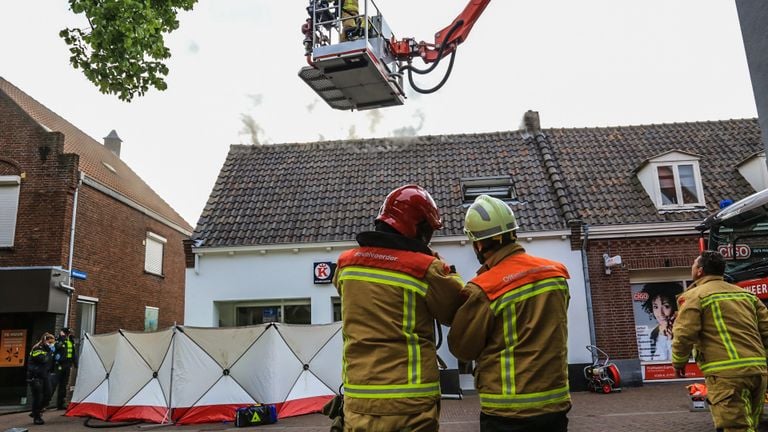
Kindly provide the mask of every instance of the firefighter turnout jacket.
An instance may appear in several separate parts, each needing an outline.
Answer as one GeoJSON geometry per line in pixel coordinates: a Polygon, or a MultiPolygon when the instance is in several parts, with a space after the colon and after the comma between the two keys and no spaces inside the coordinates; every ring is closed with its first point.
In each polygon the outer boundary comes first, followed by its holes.
{"type": "Polygon", "coordinates": [[[674,368],[683,368],[695,347],[695,357],[700,369],[705,376],[735,377],[749,375],[766,374],[766,347],[768,347],[768,309],[756,296],[735,285],[725,282],[721,276],[703,276],[693,283],[690,288],[678,297],[679,310],[673,329],[672,357],[674,368]]]}
{"type": "Polygon", "coordinates": [[[501,248],[488,258],[476,277],[467,284],[463,291],[469,297],[456,314],[448,339],[451,352],[462,361],[476,360],[475,383],[480,399],[482,413],[509,418],[524,418],[570,410],[571,405],[568,385],[567,336],[567,309],[569,301],[568,272],[563,264],[530,255],[518,244],[511,244],[501,248]]]}
{"type": "Polygon", "coordinates": [[[417,413],[431,409],[440,397],[439,377],[434,338],[435,320],[450,326],[454,315],[463,300],[460,294],[463,283],[460,278],[446,263],[432,255],[430,250],[421,243],[395,234],[368,231],[357,236],[361,247],[344,252],[338,260],[334,283],[341,297],[344,347],[343,354],[343,372],[345,408],[357,413],[376,415],[400,415],[417,413]]]}

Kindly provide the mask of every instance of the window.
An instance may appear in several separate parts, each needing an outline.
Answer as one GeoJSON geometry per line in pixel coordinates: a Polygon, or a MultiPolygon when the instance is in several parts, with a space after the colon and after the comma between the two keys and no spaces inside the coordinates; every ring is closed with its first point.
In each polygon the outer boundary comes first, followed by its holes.
{"type": "Polygon", "coordinates": [[[17,218],[20,184],[20,176],[0,176],[0,247],[12,247],[14,244],[15,230],[17,218]]]}
{"type": "Polygon", "coordinates": [[[341,299],[338,297],[332,297],[332,312],[333,322],[335,322],[342,321],[341,306],[341,299]]]}
{"type": "Polygon", "coordinates": [[[307,300],[279,300],[250,305],[236,305],[236,326],[243,326],[277,322],[289,324],[311,324],[311,303],[307,300]]]}
{"type": "Polygon", "coordinates": [[[484,177],[464,178],[460,179],[464,204],[469,204],[473,203],[476,197],[483,194],[491,196],[502,200],[506,202],[517,201],[517,196],[511,176],[495,176],[493,177],[484,177]]]}
{"type": "Polygon", "coordinates": [[[167,241],[166,239],[156,234],[147,231],[147,236],[145,242],[145,271],[153,274],[162,276],[163,268],[163,264],[164,246],[167,241]]]}
{"type": "Polygon", "coordinates": [[[96,304],[97,299],[83,299],[82,296],[77,299],[77,315],[80,340],[81,342],[83,340],[86,333],[93,334],[95,330],[96,304]]]}
{"type": "Polygon", "coordinates": [[[156,331],[158,327],[159,312],[159,308],[150,306],[145,306],[145,312],[144,331],[149,332],[156,331]]]}
{"type": "Polygon", "coordinates": [[[657,176],[660,195],[660,207],[677,206],[691,206],[704,205],[697,164],[689,163],[680,163],[676,164],[665,164],[657,166],[657,176]]]}

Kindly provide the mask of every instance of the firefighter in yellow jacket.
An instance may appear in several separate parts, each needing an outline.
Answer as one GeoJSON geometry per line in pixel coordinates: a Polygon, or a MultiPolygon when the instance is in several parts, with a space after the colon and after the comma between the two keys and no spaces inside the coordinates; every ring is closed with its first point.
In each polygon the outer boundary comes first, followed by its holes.
{"type": "Polygon", "coordinates": [[[433,232],[443,226],[437,206],[427,191],[417,185],[407,185],[396,189],[387,196],[375,222],[375,231],[361,233],[356,237],[360,247],[344,252],[338,260],[334,283],[341,297],[344,347],[343,355],[344,405],[344,431],[437,431],[439,426],[439,376],[434,337],[435,319],[448,326],[462,301],[460,294],[463,283],[453,269],[435,255],[428,245],[433,232]]]}
{"type": "Polygon", "coordinates": [[[476,360],[475,381],[481,404],[480,430],[484,432],[499,431],[566,431],[568,423],[567,413],[571,408],[567,370],[567,309],[569,301],[568,271],[561,263],[530,255],[516,242],[517,223],[513,211],[501,200],[481,194],[471,205],[465,217],[465,233],[473,242],[473,248],[482,267],[464,289],[467,299],[455,316],[448,338],[449,348],[456,357],[464,361],[476,360]]]}
{"type": "Polygon", "coordinates": [[[685,377],[685,366],[694,348],[697,362],[705,377],[711,412],[715,426],[719,431],[756,431],[763,407],[767,381],[766,350],[768,343],[768,310],[756,296],[723,280],[725,261],[720,253],[713,251],[704,251],[693,263],[691,271],[694,282],[678,299],[679,311],[673,330],[672,354],[673,364],[679,377],[685,377]]]}

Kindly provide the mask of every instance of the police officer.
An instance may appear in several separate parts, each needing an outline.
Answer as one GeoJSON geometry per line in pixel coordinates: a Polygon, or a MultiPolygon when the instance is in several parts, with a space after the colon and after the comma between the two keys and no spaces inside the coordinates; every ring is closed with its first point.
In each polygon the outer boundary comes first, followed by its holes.
{"type": "Polygon", "coordinates": [[[33,419],[34,424],[39,425],[45,424],[42,418],[42,412],[50,400],[52,394],[51,390],[50,375],[53,368],[53,352],[55,340],[54,336],[49,333],[44,333],[41,337],[40,341],[33,346],[29,354],[27,377],[30,386],[32,398],[32,411],[30,415],[33,419]]]}
{"type": "Polygon", "coordinates": [[[77,368],[77,355],[74,343],[74,339],[69,328],[65,327],[60,330],[59,336],[56,341],[54,359],[54,378],[52,382],[52,393],[58,389],[56,402],[57,410],[66,409],[65,400],[69,384],[71,367],[77,368]]]}
{"type": "Polygon", "coordinates": [[[504,431],[532,431],[563,432],[567,430],[567,413],[571,406],[568,383],[567,340],[567,309],[569,300],[568,271],[562,263],[530,255],[517,242],[517,222],[513,212],[504,201],[482,194],[470,205],[465,218],[464,232],[473,243],[473,248],[481,266],[476,277],[467,284],[463,291],[468,298],[455,315],[448,339],[449,348],[456,357],[466,362],[476,360],[475,383],[480,399],[480,428],[481,432],[504,431]]]}
{"type": "Polygon", "coordinates": [[[685,377],[685,367],[692,352],[696,347],[696,360],[705,378],[710,409],[715,427],[720,431],[756,431],[762,413],[767,383],[766,352],[768,345],[768,309],[755,295],[724,281],[725,260],[718,251],[704,251],[695,260],[691,269],[691,276],[694,282],[678,299],[679,311],[673,328],[672,361],[678,377],[685,377]]]}

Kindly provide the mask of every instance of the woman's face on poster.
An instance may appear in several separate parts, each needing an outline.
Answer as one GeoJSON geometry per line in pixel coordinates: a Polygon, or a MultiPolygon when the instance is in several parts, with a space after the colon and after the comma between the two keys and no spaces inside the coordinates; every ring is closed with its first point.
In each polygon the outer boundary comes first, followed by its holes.
{"type": "Polygon", "coordinates": [[[653,307],[653,312],[655,317],[659,323],[665,323],[667,319],[671,317],[673,313],[672,306],[669,301],[669,300],[662,296],[658,296],[654,298],[652,303],[653,307]]]}

